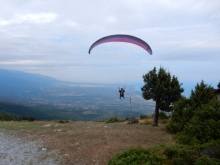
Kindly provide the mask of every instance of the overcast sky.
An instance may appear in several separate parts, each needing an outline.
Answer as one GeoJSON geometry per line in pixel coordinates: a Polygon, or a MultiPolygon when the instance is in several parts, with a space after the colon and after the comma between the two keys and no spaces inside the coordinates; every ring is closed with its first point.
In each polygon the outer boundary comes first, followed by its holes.
{"type": "Polygon", "coordinates": [[[0,0],[0,68],[5,69],[19,70],[34,73],[42,74],[62,80],[74,82],[119,83],[122,81],[141,83],[143,82],[142,75],[147,73],[155,67],[158,68],[161,66],[165,68],[178,78],[181,83],[198,82],[202,80],[216,87],[220,79],[220,0],[214,0],[110,0],[39,0],[0,0]],[[127,43],[108,43],[96,46],[89,55],[88,50],[92,43],[102,37],[113,34],[129,34],[140,38],[148,43],[152,47],[153,55],[149,55],[144,49],[135,45],[127,43]]]}

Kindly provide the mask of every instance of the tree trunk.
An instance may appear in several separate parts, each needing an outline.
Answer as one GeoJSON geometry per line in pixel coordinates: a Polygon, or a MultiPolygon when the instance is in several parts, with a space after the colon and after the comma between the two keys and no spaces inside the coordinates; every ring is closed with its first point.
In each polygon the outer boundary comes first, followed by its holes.
{"type": "Polygon", "coordinates": [[[157,101],[156,103],[154,115],[154,118],[152,124],[152,126],[158,126],[159,110],[159,107],[157,101]]]}

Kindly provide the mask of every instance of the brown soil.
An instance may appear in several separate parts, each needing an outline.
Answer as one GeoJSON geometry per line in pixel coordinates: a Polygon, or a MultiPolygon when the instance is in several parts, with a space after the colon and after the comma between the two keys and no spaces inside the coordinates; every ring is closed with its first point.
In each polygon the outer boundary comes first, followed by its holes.
{"type": "Polygon", "coordinates": [[[59,154],[62,158],[62,165],[71,165],[75,164],[79,165],[84,164],[93,165],[104,165],[108,164],[108,160],[116,154],[126,150],[132,147],[137,147],[139,146],[147,148],[147,147],[154,146],[160,144],[168,144],[172,143],[172,136],[166,132],[165,124],[161,124],[157,127],[152,127],[151,125],[141,124],[128,124],[125,122],[115,123],[111,123],[107,124],[104,122],[72,122],[66,123],[50,122],[43,121],[45,122],[37,122],[40,127],[34,128],[22,129],[22,131],[10,131],[10,133],[28,140],[38,141],[44,144],[42,145],[50,150],[58,150],[59,154]]]}

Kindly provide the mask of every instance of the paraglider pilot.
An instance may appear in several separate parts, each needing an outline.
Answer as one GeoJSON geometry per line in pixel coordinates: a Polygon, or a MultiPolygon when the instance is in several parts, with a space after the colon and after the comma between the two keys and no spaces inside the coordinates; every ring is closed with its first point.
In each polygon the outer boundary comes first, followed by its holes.
{"type": "Polygon", "coordinates": [[[125,86],[123,90],[123,88],[120,89],[118,86],[119,90],[120,96],[120,100],[122,96],[124,99],[125,86]]]}

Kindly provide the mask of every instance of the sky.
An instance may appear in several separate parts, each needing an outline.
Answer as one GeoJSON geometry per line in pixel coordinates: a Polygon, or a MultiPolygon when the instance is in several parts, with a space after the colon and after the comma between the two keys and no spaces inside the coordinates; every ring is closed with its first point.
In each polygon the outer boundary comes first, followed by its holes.
{"type": "Polygon", "coordinates": [[[67,0],[63,1],[57,0],[0,0],[0,68],[4,69],[17,70],[49,76],[61,80],[73,82],[100,83],[134,83],[143,84],[143,80],[142,76],[154,68],[164,67],[173,75],[177,76],[180,83],[195,85],[203,80],[206,83],[216,87],[220,79],[218,72],[220,71],[220,1],[218,0],[113,0],[67,0]],[[142,39],[149,44],[153,51],[152,55],[136,45],[128,43],[108,43],[102,44],[94,48],[90,54],[87,53],[91,45],[97,40],[103,37],[115,34],[126,34],[135,36],[142,39]]]}

